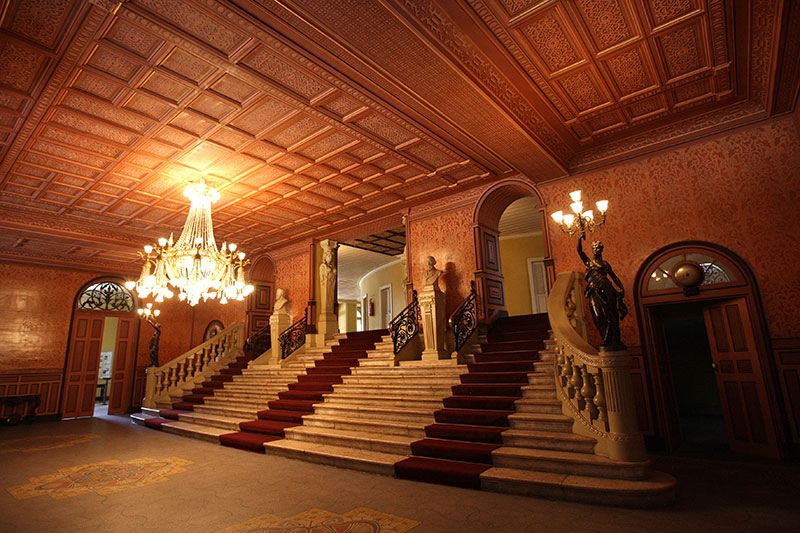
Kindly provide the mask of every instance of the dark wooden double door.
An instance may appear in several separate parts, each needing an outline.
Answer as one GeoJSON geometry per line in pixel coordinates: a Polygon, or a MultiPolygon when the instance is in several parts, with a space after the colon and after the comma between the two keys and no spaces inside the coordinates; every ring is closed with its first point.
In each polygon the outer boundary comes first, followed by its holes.
{"type": "Polygon", "coordinates": [[[100,357],[105,319],[110,316],[118,317],[117,335],[115,342],[108,396],[108,414],[125,412],[129,407],[136,356],[136,328],[138,321],[134,314],[99,311],[89,311],[77,310],[74,315],[64,379],[61,414],[63,418],[84,417],[93,415],[97,391],[100,357]]]}
{"type": "MultiPolygon", "coordinates": [[[[780,458],[781,452],[768,390],[768,381],[763,370],[756,335],[756,329],[747,305],[747,299],[743,297],[709,302],[702,304],[702,312],[710,349],[714,375],[717,385],[730,448],[734,452],[765,457],[780,458]]],[[[682,432],[676,406],[677,402],[674,397],[664,403],[664,407],[668,412],[664,413],[667,447],[675,450],[682,442],[682,432]]],[[[668,359],[662,330],[655,332],[663,364],[668,359]]],[[[666,377],[661,383],[666,397],[675,392],[671,387],[673,379],[666,377]]]]}

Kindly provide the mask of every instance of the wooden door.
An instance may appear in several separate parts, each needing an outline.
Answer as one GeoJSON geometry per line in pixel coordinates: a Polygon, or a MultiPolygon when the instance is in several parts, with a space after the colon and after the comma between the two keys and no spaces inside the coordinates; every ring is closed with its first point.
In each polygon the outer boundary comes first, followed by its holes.
{"type": "Polygon", "coordinates": [[[392,303],[391,286],[387,287],[380,288],[380,300],[382,317],[381,322],[381,327],[385,329],[393,318],[392,311],[392,303]]]}
{"type": "Polygon", "coordinates": [[[135,327],[135,318],[120,317],[118,323],[110,385],[110,390],[108,408],[108,414],[120,413],[128,410],[131,394],[132,380],[136,354],[134,349],[135,343],[134,335],[135,327]]]}
{"type": "Polygon", "coordinates": [[[93,416],[96,393],[99,361],[104,321],[104,315],[90,311],[76,311],[74,319],[66,366],[62,407],[62,418],[93,416]]]}
{"type": "Polygon", "coordinates": [[[766,386],[760,363],[752,325],[744,297],[710,304],[704,308],[704,316],[727,428],[731,450],[741,453],[780,459],[781,453],[766,391],[766,386]]]}
{"type": "Polygon", "coordinates": [[[250,336],[269,325],[269,319],[272,313],[274,301],[273,294],[273,284],[265,282],[254,283],[254,292],[248,296],[246,314],[247,318],[246,327],[246,337],[250,336]]]}

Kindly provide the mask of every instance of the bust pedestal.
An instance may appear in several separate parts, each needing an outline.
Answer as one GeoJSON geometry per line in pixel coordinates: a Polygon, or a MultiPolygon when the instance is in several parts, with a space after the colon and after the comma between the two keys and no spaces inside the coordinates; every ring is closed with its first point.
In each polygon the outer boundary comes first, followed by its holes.
{"type": "Polygon", "coordinates": [[[270,318],[271,352],[270,358],[266,363],[269,365],[276,365],[280,363],[281,359],[281,349],[279,340],[280,334],[291,326],[291,319],[287,312],[278,312],[274,312],[270,318]]]}
{"type": "Polygon", "coordinates": [[[422,323],[424,342],[424,350],[421,357],[422,361],[435,361],[441,359],[448,359],[449,355],[445,349],[445,294],[435,285],[429,285],[424,287],[419,296],[419,301],[422,323]]]}

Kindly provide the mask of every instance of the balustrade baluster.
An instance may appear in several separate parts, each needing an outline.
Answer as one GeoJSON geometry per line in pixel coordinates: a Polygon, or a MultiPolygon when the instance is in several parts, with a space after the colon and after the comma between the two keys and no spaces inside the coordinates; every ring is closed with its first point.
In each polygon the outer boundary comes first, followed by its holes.
{"type": "Polygon", "coordinates": [[[562,370],[561,377],[562,387],[567,388],[570,399],[573,395],[571,389],[569,386],[571,377],[573,372],[572,365],[572,360],[571,356],[565,354],[565,361],[562,370]]]}
{"type": "Polygon", "coordinates": [[[584,410],[584,402],[580,392],[583,382],[580,366],[576,364],[572,364],[572,375],[569,381],[570,383],[570,397],[577,400],[579,410],[584,410]]]}
{"type": "Polygon", "coordinates": [[[599,371],[593,376],[596,390],[596,394],[594,398],[594,403],[597,407],[598,411],[598,420],[603,423],[606,431],[608,431],[608,420],[606,406],[606,401],[604,391],[604,387],[601,368],[597,370],[599,371]]]}
{"type": "Polygon", "coordinates": [[[592,376],[589,372],[587,367],[584,364],[582,371],[583,386],[580,391],[585,403],[587,411],[588,411],[590,420],[593,420],[597,418],[598,410],[594,403],[594,398],[596,394],[595,385],[594,387],[592,376]]]}

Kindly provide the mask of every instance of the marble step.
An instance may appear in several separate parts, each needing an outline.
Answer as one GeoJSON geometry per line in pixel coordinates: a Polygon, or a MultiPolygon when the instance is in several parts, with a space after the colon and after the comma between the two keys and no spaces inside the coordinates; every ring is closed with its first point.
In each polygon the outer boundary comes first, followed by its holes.
{"type": "Polygon", "coordinates": [[[543,372],[533,372],[528,374],[528,381],[530,385],[549,385],[555,387],[555,378],[553,369],[550,367],[549,371],[543,372]]]}
{"type": "Polygon", "coordinates": [[[570,433],[535,431],[512,429],[508,429],[502,433],[502,438],[505,446],[524,448],[531,448],[555,450],[568,451],[580,453],[593,453],[596,440],[592,438],[570,433]]]}
{"type": "Polygon", "coordinates": [[[571,433],[574,421],[573,418],[560,414],[521,413],[516,413],[508,416],[509,423],[511,428],[515,429],[537,431],[562,432],[571,433]]]}
{"type": "Polygon", "coordinates": [[[373,394],[350,394],[337,392],[333,394],[328,393],[324,395],[324,404],[343,404],[370,405],[384,407],[402,407],[420,409],[427,409],[431,411],[443,408],[443,405],[441,397],[433,395],[426,397],[424,396],[416,397],[397,395],[383,395],[379,394],[380,390],[373,394]]]}
{"type": "Polygon", "coordinates": [[[618,479],[637,480],[645,479],[649,472],[650,461],[632,463],[626,462],[614,461],[604,457],[588,453],[504,446],[492,452],[492,461],[495,466],[502,467],[565,474],[618,479]]]}
{"type": "Polygon", "coordinates": [[[448,385],[426,385],[390,384],[374,385],[346,382],[333,385],[334,393],[361,394],[376,394],[397,395],[420,396],[431,396],[446,397],[452,395],[452,388],[448,385]]]}
{"type": "Polygon", "coordinates": [[[676,493],[676,480],[671,475],[653,471],[646,480],[623,480],[523,470],[495,467],[487,470],[480,475],[481,490],[594,504],[639,508],[656,508],[668,506],[674,502],[676,493]]]}
{"type": "Polygon", "coordinates": [[[554,366],[552,360],[548,361],[537,361],[533,363],[535,373],[536,372],[549,372],[552,376],[554,371],[554,366]]]}
{"type": "Polygon", "coordinates": [[[403,455],[411,455],[411,443],[419,440],[417,437],[341,430],[337,429],[307,426],[299,426],[285,429],[286,439],[324,444],[403,455]]]}
{"type": "Polygon", "coordinates": [[[407,456],[374,451],[301,441],[284,439],[276,441],[265,443],[265,453],[327,465],[363,471],[390,476],[394,476],[394,464],[407,456]]]}
{"type": "Polygon", "coordinates": [[[281,392],[286,389],[275,392],[268,392],[260,391],[256,392],[221,389],[214,393],[214,398],[221,399],[246,399],[259,400],[264,399],[268,401],[279,398],[277,392],[281,392]]]}
{"type": "Polygon", "coordinates": [[[239,423],[253,420],[248,418],[229,417],[227,416],[195,412],[179,414],[179,421],[200,425],[224,429],[226,429],[230,432],[239,431],[239,423]]]}
{"type": "Polygon", "coordinates": [[[250,420],[255,420],[257,417],[257,412],[263,409],[256,409],[235,407],[222,405],[218,406],[213,406],[204,405],[195,407],[193,412],[217,415],[233,418],[244,418],[250,420]]]}
{"type": "Polygon", "coordinates": [[[346,418],[339,416],[320,415],[315,413],[303,417],[303,425],[310,427],[319,427],[339,429],[347,431],[353,431],[371,433],[377,433],[395,435],[404,435],[418,438],[424,438],[425,434],[424,425],[410,423],[385,420],[372,420],[364,418],[346,418]]]}
{"type": "Polygon", "coordinates": [[[359,359],[359,368],[394,368],[394,357],[387,357],[385,358],[379,358],[359,359]]]}
{"type": "Polygon", "coordinates": [[[413,367],[394,367],[390,369],[378,369],[359,367],[353,369],[352,375],[357,376],[388,376],[386,375],[405,377],[424,377],[441,376],[448,377],[459,376],[467,371],[466,365],[452,366],[442,366],[437,365],[433,366],[413,367]]]}
{"type": "Polygon", "coordinates": [[[556,414],[562,414],[562,402],[556,399],[546,399],[524,398],[515,401],[515,408],[518,413],[533,413],[556,414]]]}
{"type": "Polygon", "coordinates": [[[219,444],[219,435],[230,433],[231,430],[195,424],[187,422],[178,421],[170,423],[166,423],[162,425],[162,431],[166,433],[170,433],[186,437],[194,438],[219,444]]]}
{"type": "Polygon", "coordinates": [[[360,405],[334,404],[326,402],[314,405],[314,414],[323,416],[347,418],[349,419],[358,418],[362,418],[375,421],[391,421],[409,424],[413,424],[424,425],[434,423],[434,419],[433,412],[427,409],[415,409],[395,407],[387,407],[383,408],[370,405],[360,405]]]}
{"type": "Polygon", "coordinates": [[[232,398],[226,398],[210,397],[205,399],[203,405],[211,407],[220,407],[220,406],[241,408],[248,409],[267,409],[268,400],[258,399],[232,398]]]}
{"type": "Polygon", "coordinates": [[[547,385],[536,384],[538,385],[528,385],[521,387],[523,399],[557,399],[555,384],[547,385]]]}
{"type": "MultiPolygon", "coordinates": [[[[418,376],[402,376],[402,382],[408,385],[436,385],[440,386],[444,383],[456,383],[455,381],[442,376],[430,376],[420,375],[418,376]]],[[[373,385],[380,386],[386,383],[386,378],[375,375],[364,376],[356,374],[343,376],[343,383],[354,384],[373,385]]]]}

